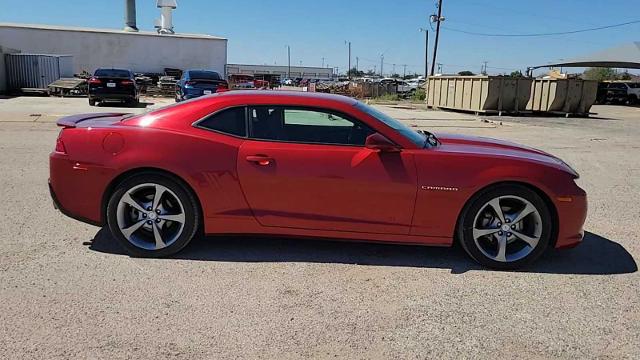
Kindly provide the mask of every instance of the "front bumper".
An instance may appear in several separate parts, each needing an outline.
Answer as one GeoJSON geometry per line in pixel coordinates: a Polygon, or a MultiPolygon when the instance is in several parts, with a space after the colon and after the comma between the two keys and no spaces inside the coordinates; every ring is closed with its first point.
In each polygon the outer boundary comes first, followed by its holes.
{"type": "Polygon", "coordinates": [[[584,237],[584,224],[586,220],[588,205],[587,196],[585,191],[575,185],[575,190],[571,195],[555,197],[554,201],[558,215],[559,221],[558,235],[555,248],[571,248],[580,244],[584,237]]]}

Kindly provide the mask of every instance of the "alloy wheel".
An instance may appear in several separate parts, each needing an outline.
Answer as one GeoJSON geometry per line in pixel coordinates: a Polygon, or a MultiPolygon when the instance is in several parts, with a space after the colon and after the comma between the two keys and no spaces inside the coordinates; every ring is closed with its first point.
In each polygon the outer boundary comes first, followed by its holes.
{"type": "Polygon", "coordinates": [[[518,196],[498,196],[487,202],[480,209],[473,220],[473,239],[479,251],[492,260],[505,263],[517,261],[526,257],[536,248],[541,239],[543,226],[542,219],[539,211],[530,201],[518,196]]]}
{"type": "Polygon", "coordinates": [[[171,245],[179,238],[183,231],[185,222],[185,212],[184,207],[179,198],[175,193],[163,185],[152,183],[143,183],[128,189],[122,196],[118,203],[116,215],[118,228],[124,237],[132,244],[137,247],[148,250],[157,250],[165,248],[171,245]]]}

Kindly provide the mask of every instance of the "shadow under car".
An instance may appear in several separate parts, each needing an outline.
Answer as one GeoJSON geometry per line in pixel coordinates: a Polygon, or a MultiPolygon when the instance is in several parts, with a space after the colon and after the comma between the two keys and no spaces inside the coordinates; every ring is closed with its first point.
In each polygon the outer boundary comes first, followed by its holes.
{"type": "MultiPolygon", "coordinates": [[[[291,262],[328,263],[451,269],[451,273],[463,273],[470,270],[487,270],[470,259],[459,246],[448,248],[341,241],[271,237],[224,235],[195,238],[183,251],[168,258],[203,261],[246,262],[291,262]]],[[[573,249],[561,250],[549,249],[538,261],[516,272],[601,275],[633,273],[637,271],[637,265],[630,253],[620,244],[595,234],[586,232],[583,243],[573,249]]],[[[103,227],[92,240],[85,243],[93,251],[122,255],[127,255],[116,241],[107,227],[103,227]]]]}

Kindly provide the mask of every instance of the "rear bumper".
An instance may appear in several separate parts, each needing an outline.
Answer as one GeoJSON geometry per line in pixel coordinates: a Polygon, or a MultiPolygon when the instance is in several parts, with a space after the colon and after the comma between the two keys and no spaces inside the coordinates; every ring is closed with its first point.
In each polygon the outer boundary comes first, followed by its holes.
{"type": "Polygon", "coordinates": [[[88,96],[91,99],[95,99],[99,100],[106,99],[121,100],[134,99],[138,96],[135,91],[113,91],[104,89],[95,90],[89,91],[88,96]]]}
{"type": "Polygon", "coordinates": [[[104,190],[108,183],[111,173],[110,169],[90,164],[80,163],[70,159],[65,155],[53,152],[50,156],[49,161],[50,168],[49,187],[51,197],[55,207],[68,217],[93,225],[100,226],[104,224],[102,207],[104,190]]]}
{"type": "Polygon", "coordinates": [[[183,91],[183,98],[186,99],[196,98],[202,96],[207,95],[209,95],[204,93],[204,91],[209,91],[212,93],[210,94],[215,94],[217,90],[217,88],[204,89],[194,88],[184,88],[183,91]]]}
{"type": "Polygon", "coordinates": [[[51,181],[49,180],[48,184],[50,195],[52,199],[54,208],[58,210],[65,215],[73,219],[89,224],[96,226],[101,226],[103,225],[101,221],[97,221],[76,215],[72,213],[65,209],[59,201],[51,184],[51,181]]]}

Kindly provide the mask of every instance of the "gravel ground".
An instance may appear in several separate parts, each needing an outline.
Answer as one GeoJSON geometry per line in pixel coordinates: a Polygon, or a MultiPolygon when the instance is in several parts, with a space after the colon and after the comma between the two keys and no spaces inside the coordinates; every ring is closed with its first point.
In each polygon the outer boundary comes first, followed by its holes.
{"type": "MultiPolygon", "coordinates": [[[[86,99],[17,98],[0,100],[0,198],[0,334],[0,358],[331,358],[637,358],[640,353],[640,282],[635,259],[640,258],[640,109],[603,106],[593,108],[601,118],[589,119],[490,117],[487,122],[470,115],[385,106],[380,109],[413,125],[433,130],[475,134],[503,138],[535,146],[563,157],[581,173],[580,183],[589,193],[590,205],[585,243],[573,250],[548,252],[536,265],[520,272],[487,271],[470,262],[459,248],[451,249],[303,240],[214,237],[196,241],[178,256],[170,259],[132,259],[111,240],[107,231],[69,219],[52,208],[47,188],[48,158],[58,132],[53,122],[59,115],[97,110],[86,106],[86,99]]],[[[151,101],[158,107],[167,101],[151,101]]]]}

